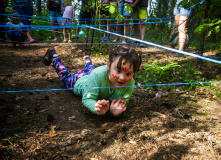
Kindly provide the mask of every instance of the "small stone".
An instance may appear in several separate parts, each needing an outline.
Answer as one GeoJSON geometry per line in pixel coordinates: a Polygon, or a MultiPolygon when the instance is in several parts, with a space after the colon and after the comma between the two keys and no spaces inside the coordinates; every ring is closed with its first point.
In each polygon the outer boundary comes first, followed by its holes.
{"type": "Polygon", "coordinates": [[[105,139],[101,139],[100,143],[103,145],[107,145],[105,144],[107,143],[105,139]]]}
{"type": "Polygon", "coordinates": [[[161,94],[160,93],[156,93],[155,97],[157,98],[161,98],[161,94]]]}
{"type": "Polygon", "coordinates": [[[45,95],[45,100],[49,100],[49,96],[47,95],[45,95]]]}
{"type": "Polygon", "coordinates": [[[49,122],[53,122],[55,119],[53,115],[52,114],[48,114],[47,117],[47,121],[49,122]]]}

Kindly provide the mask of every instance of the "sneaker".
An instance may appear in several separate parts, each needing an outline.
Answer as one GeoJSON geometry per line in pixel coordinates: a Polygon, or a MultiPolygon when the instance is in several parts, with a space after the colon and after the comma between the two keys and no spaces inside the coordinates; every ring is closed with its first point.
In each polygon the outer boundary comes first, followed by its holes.
{"type": "Polygon", "coordinates": [[[32,38],[30,38],[29,41],[31,43],[36,43],[36,40],[32,38]]]}
{"type": "Polygon", "coordinates": [[[123,44],[127,44],[128,43],[124,41],[120,42],[123,44]]]}
{"type": "Polygon", "coordinates": [[[119,41],[116,40],[111,41],[115,43],[119,41]]]}
{"type": "Polygon", "coordinates": [[[92,62],[90,58],[91,57],[87,55],[83,57],[83,59],[86,65],[88,63],[92,63],[92,62]]]}
{"type": "Polygon", "coordinates": [[[57,41],[58,39],[59,38],[55,38],[51,41],[57,41]]]}
{"type": "Polygon", "coordinates": [[[19,46],[19,48],[25,48],[25,47],[24,43],[20,43],[19,46]]]}
{"type": "Polygon", "coordinates": [[[67,43],[67,40],[64,40],[61,42],[66,43],[67,43]]]}
{"type": "Polygon", "coordinates": [[[172,46],[169,46],[169,48],[171,48],[176,49],[172,46]]]}
{"type": "Polygon", "coordinates": [[[72,41],[70,40],[68,40],[68,43],[72,43],[72,41]]]}
{"type": "Polygon", "coordinates": [[[106,38],[108,37],[105,37],[101,38],[101,40],[106,41],[106,38]]]}
{"type": "Polygon", "coordinates": [[[44,65],[48,66],[52,63],[52,59],[58,57],[58,56],[55,49],[53,48],[49,48],[46,52],[45,56],[43,57],[42,61],[44,65]]]}
{"type": "Polygon", "coordinates": [[[112,41],[107,37],[106,37],[106,41],[112,41]]]}
{"type": "Polygon", "coordinates": [[[142,42],[141,42],[139,46],[141,47],[145,47],[146,44],[142,42]]]}
{"type": "Polygon", "coordinates": [[[139,45],[139,42],[137,41],[135,41],[131,44],[135,45],[139,45]]]}
{"type": "Polygon", "coordinates": [[[11,47],[14,48],[16,48],[16,43],[11,43],[11,47]]]}
{"type": "Polygon", "coordinates": [[[79,35],[75,35],[72,39],[79,39],[79,35]]]}
{"type": "Polygon", "coordinates": [[[179,53],[174,53],[170,56],[174,58],[176,57],[179,58],[177,57],[182,57],[183,55],[179,53]]]}

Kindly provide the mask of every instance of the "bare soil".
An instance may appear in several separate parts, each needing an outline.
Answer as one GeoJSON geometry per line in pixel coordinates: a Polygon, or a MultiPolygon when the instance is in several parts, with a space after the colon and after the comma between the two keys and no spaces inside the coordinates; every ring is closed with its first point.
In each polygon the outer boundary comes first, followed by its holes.
{"type": "MultiPolygon", "coordinates": [[[[146,91],[142,88],[136,88],[132,97],[125,115],[115,118],[110,115],[100,116],[94,115],[87,110],[81,103],[81,98],[65,90],[43,91],[32,91],[40,89],[64,89],[53,67],[47,67],[42,65],[41,60],[46,51],[49,47],[54,46],[62,60],[72,74],[84,67],[82,59],[83,55],[91,53],[83,46],[56,44],[36,44],[26,45],[26,48],[11,48],[8,44],[0,45],[0,90],[3,91],[9,90],[22,92],[0,94],[0,159],[85,159],[96,160],[147,159],[159,160],[166,159],[170,160],[183,159],[202,159],[206,160],[217,159],[221,159],[221,107],[221,101],[210,88],[197,88],[191,91],[184,90],[181,86],[176,86],[176,92],[158,87],[150,91],[146,91]]],[[[147,62],[151,60],[164,61],[178,61],[185,60],[187,57],[175,58],[171,58],[172,53],[163,50],[137,47],[136,50],[143,54],[143,61],[147,62]]],[[[210,81],[217,77],[221,77],[220,66],[213,63],[205,63],[203,61],[199,67],[202,74],[207,75],[207,80],[210,81]]],[[[107,60],[104,56],[95,56],[91,55],[95,67],[106,64],[107,60]]],[[[191,60],[194,64],[197,60],[193,58],[191,60]]],[[[216,82],[213,86],[219,85],[221,84],[216,82]]]]}

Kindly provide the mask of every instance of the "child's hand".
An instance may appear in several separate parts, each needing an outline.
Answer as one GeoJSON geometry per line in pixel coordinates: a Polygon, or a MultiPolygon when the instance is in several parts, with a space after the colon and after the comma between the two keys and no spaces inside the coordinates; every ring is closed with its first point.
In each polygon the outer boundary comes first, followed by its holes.
{"type": "Polygon", "coordinates": [[[116,103],[116,100],[113,100],[110,107],[110,112],[111,112],[113,116],[117,116],[126,110],[126,106],[125,108],[126,104],[127,103],[123,100],[119,99],[116,103]]]}
{"type": "Polygon", "coordinates": [[[102,99],[104,100],[98,100],[96,104],[95,105],[95,111],[96,111],[100,114],[98,115],[102,115],[106,114],[106,113],[109,109],[109,101],[107,100],[102,99]]]}

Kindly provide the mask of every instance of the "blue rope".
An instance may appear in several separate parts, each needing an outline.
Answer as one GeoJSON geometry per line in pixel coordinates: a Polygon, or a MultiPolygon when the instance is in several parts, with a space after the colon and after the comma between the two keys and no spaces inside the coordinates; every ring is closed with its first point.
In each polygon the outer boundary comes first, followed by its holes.
{"type": "MultiPolygon", "coordinates": [[[[31,90],[27,90],[11,91],[0,91],[0,93],[11,93],[26,92],[36,92],[51,91],[56,91],[71,90],[77,90],[92,89],[110,88],[114,88],[123,87],[121,86],[116,86],[114,87],[99,87],[83,88],[71,88],[55,89],[43,89],[31,90]]],[[[199,82],[183,83],[178,83],[162,84],[157,84],[141,85],[126,86],[122,86],[125,87],[129,88],[132,87],[146,87],[161,86],[168,86],[183,85],[198,84],[206,84],[217,83],[221,83],[221,81],[213,81],[211,82],[199,82]]]]}

